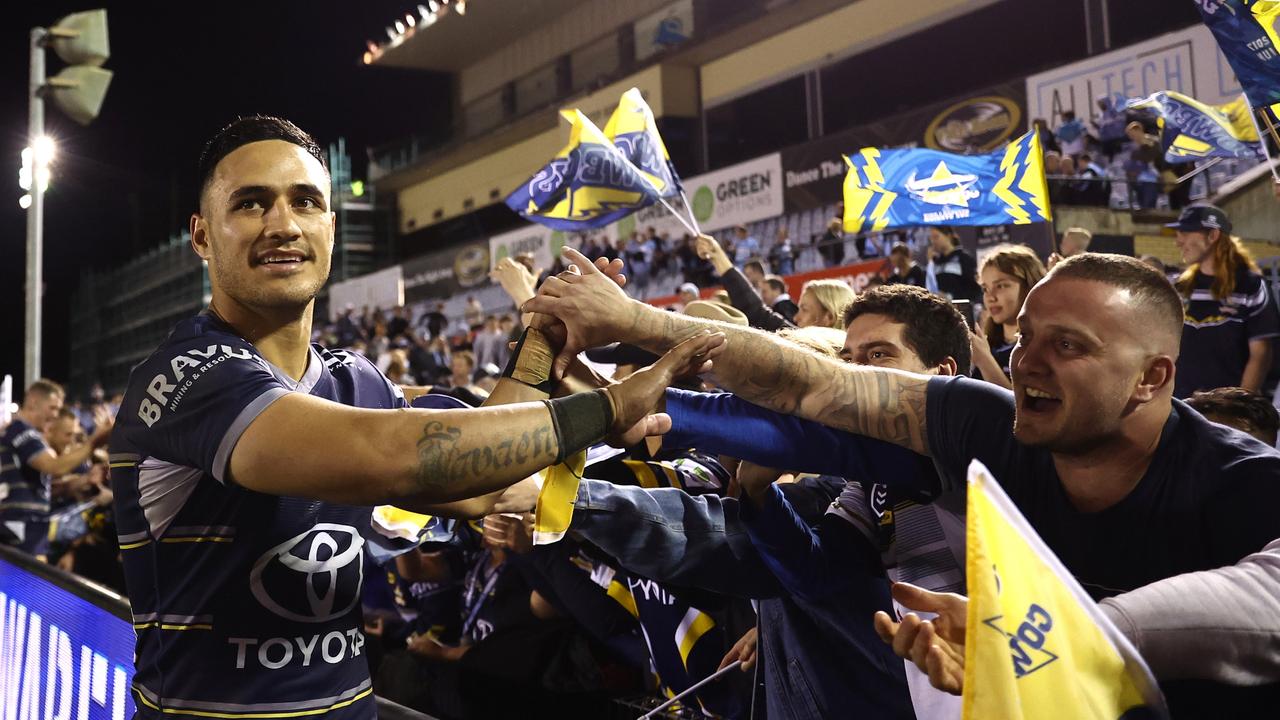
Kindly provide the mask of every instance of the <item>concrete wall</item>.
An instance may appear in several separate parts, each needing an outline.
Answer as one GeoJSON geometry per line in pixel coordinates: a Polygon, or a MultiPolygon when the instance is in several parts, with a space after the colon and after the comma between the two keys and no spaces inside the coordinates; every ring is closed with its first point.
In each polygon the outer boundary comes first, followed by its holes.
{"type": "Polygon", "coordinates": [[[993,3],[997,0],[858,0],[842,8],[779,33],[764,40],[705,64],[702,69],[702,101],[705,106],[715,105],[826,63],[876,47],[993,3]]]}

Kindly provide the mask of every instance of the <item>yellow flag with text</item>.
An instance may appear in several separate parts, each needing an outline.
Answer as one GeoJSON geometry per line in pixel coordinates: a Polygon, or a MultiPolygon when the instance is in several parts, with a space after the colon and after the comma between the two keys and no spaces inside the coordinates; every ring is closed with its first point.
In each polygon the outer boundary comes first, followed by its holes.
{"type": "Polygon", "coordinates": [[[965,720],[993,719],[1114,720],[1131,717],[1161,717],[1165,714],[1163,698],[1146,664],[1038,536],[981,463],[974,461],[969,468],[966,531],[966,557],[969,600],[966,631],[963,713],[965,720]]]}

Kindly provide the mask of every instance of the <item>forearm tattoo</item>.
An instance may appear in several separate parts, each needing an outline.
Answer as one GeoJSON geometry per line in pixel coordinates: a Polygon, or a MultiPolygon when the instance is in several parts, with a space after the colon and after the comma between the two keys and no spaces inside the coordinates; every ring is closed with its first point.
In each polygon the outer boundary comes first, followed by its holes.
{"type": "Polygon", "coordinates": [[[727,333],[729,346],[715,361],[717,378],[723,385],[745,399],[778,412],[795,415],[844,430],[898,444],[920,453],[928,453],[925,425],[925,396],[927,377],[870,368],[856,368],[820,356],[761,331],[695,320],[668,312],[656,313],[639,313],[632,328],[636,341],[653,349],[666,349],[706,328],[727,333]]]}
{"type": "Polygon", "coordinates": [[[462,428],[433,420],[426,423],[417,445],[417,458],[416,478],[420,490],[457,489],[459,483],[484,479],[494,474],[529,464],[542,467],[552,464],[556,457],[556,441],[551,425],[521,432],[518,437],[508,436],[496,439],[489,433],[484,434],[489,437],[466,439],[462,428]]]}

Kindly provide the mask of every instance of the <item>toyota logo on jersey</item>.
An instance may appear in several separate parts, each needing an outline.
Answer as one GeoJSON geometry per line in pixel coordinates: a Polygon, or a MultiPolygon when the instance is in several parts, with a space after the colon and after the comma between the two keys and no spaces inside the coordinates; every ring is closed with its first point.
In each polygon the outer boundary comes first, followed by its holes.
{"type": "Polygon", "coordinates": [[[254,596],[260,604],[277,615],[290,620],[312,623],[326,622],[343,616],[359,602],[363,570],[362,551],[364,539],[352,526],[321,522],[310,529],[270,549],[257,560],[250,574],[250,585],[254,596]]]}

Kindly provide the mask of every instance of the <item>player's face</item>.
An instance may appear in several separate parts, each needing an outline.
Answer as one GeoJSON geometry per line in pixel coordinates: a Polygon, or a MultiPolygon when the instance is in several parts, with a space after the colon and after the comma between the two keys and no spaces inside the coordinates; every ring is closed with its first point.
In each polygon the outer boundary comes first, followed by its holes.
{"type": "Polygon", "coordinates": [[[61,453],[74,442],[77,434],[80,430],[79,424],[75,418],[58,417],[50,424],[46,436],[47,442],[57,453],[61,453]]]}
{"type": "Polygon", "coordinates": [[[865,314],[856,317],[846,330],[846,342],[840,353],[841,359],[848,363],[900,370],[924,374],[940,374],[940,367],[927,367],[903,337],[907,326],[887,316],[876,314],[865,314]]]}
{"type": "Polygon", "coordinates": [[[1018,321],[1020,338],[1012,353],[1011,367],[1016,406],[1014,435],[1023,444],[1046,447],[1056,452],[1073,453],[1090,451],[1115,434],[1134,407],[1131,402],[1146,359],[1135,334],[1134,310],[1127,292],[1099,282],[1068,278],[1039,283],[1028,295],[1018,321]]]}
{"type": "Polygon", "coordinates": [[[1013,321],[1021,308],[1021,282],[1018,278],[1003,272],[993,264],[988,264],[983,268],[980,278],[983,295],[983,301],[993,321],[998,324],[1002,324],[1013,321]]]}
{"type": "Polygon", "coordinates": [[[202,214],[192,220],[193,245],[208,263],[215,303],[223,297],[251,309],[267,310],[302,309],[309,304],[328,278],[333,242],[335,217],[329,206],[329,178],[318,161],[299,146],[284,141],[270,140],[246,144],[219,161],[202,201],[202,214]]]}
{"type": "Polygon", "coordinates": [[[62,408],[64,399],[62,395],[51,394],[43,397],[35,397],[34,402],[35,427],[43,431],[55,420],[62,408]]]}

